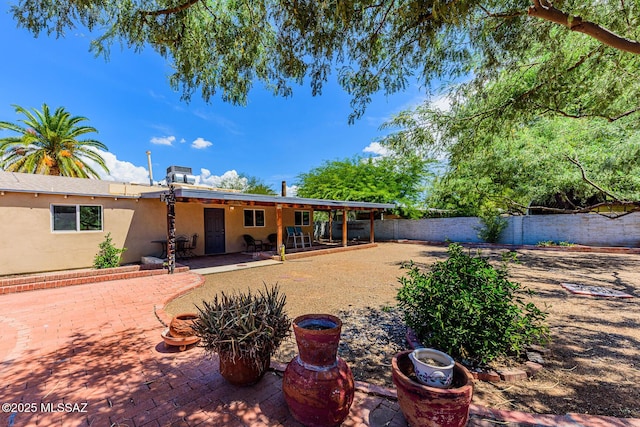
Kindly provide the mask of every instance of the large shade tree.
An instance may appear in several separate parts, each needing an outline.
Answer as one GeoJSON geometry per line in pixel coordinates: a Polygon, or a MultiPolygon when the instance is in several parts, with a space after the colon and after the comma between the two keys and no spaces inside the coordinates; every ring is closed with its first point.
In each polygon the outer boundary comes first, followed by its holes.
{"type": "Polygon", "coordinates": [[[339,83],[352,95],[353,119],[362,114],[373,93],[381,90],[387,93],[403,90],[416,79],[428,92],[444,77],[474,76],[475,90],[481,94],[485,81],[506,70],[527,74],[528,80],[505,102],[490,110],[495,116],[503,109],[553,109],[568,115],[600,114],[612,118],[632,114],[638,110],[640,80],[636,77],[640,58],[640,0],[587,2],[576,0],[562,1],[559,8],[548,0],[461,0],[457,1],[421,0],[347,0],[339,1],[291,0],[165,0],[61,1],[17,0],[12,10],[17,23],[37,35],[44,32],[60,35],[77,26],[85,26],[97,33],[92,45],[95,52],[107,54],[114,41],[139,51],[149,46],[169,61],[173,70],[169,83],[188,99],[198,90],[206,101],[218,93],[226,101],[243,105],[254,82],[260,81],[276,95],[289,96],[293,85],[308,81],[314,95],[320,93],[331,72],[337,71],[339,83]]]}
{"type": "Polygon", "coordinates": [[[371,158],[356,157],[341,160],[327,161],[322,165],[298,176],[298,184],[297,195],[303,197],[339,200],[360,201],[383,203],[395,203],[401,213],[410,216],[419,216],[424,199],[425,180],[430,175],[426,167],[429,162],[417,156],[398,157],[394,156],[371,158]]]}
{"type": "Polygon", "coordinates": [[[497,211],[524,214],[534,210],[539,213],[573,213],[595,211],[610,217],[615,217],[640,209],[640,132],[627,129],[623,124],[591,120],[576,120],[563,117],[541,119],[503,134],[490,133],[485,140],[476,144],[452,144],[445,172],[435,180],[428,202],[429,206],[445,209],[463,215],[481,215],[497,211]]]}
{"type": "Polygon", "coordinates": [[[0,167],[5,170],[18,172],[86,178],[100,178],[98,172],[93,168],[88,160],[102,168],[105,172],[109,172],[104,160],[96,150],[102,150],[107,151],[107,147],[102,143],[93,139],[79,139],[82,135],[97,132],[96,128],[80,125],[88,118],[77,116],[73,116],[61,106],[52,113],[47,105],[43,104],[41,111],[34,109],[30,111],[20,106],[15,106],[15,111],[25,117],[18,123],[0,121],[0,129],[9,130],[18,135],[0,137],[0,167]]]}

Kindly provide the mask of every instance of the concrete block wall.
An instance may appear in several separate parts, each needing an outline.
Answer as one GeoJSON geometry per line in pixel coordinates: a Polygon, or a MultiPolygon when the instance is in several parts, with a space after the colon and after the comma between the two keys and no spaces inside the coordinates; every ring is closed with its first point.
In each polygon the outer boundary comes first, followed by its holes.
{"type": "MultiPolygon", "coordinates": [[[[554,215],[520,216],[507,217],[508,224],[501,237],[499,243],[518,245],[533,245],[543,241],[567,242],[591,246],[609,246],[640,247],[640,213],[633,213],[617,219],[609,219],[596,214],[554,215]]],[[[442,242],[449,240],[457,242],[474,243],[482,242],[477,236],[481,221],[474,217],[460,217],[416,220],[396,219],[375,221],[375,240],[379,241],[403,239],[442,242]]],[[[350,221],[348,228],[348,239],[369,240],[369,221],[350,221]]],[[[336,240],[341,238],[342,224],[336,221],[333,225],[333,236],[336,240]]],[[[319,235],[328,236],[327,224],[323,224],[315,230],[321,231],[319,235]]]]}
{"type": "Polygon", "coordinates": [[[522,242],[514,244],[534,244],[546,240],[561,241],[591,246],[615,246],[640,247],[640,213],[634,213],[615,219],[609,219],[597,214],[553,215],[527,216],[522,218],[522,227],[521,236],[518,240],[515,235],[513,240],[522,242]]]}

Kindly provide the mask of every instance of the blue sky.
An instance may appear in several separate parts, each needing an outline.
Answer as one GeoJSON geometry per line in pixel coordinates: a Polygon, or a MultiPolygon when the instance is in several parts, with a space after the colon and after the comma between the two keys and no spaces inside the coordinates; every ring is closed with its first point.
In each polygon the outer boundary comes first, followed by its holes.
{"type": "MultiPolygon", "coordinates": [[[[216,98],[207,104],[196,93],[189,104],[180,100],[180,94],[172,91],[168,83],[169,67],[161,57],[150,50],[141,54],[114,45],[108,62],[88,51],[93,35],[79,30],[69,31],[64,39],[42,34],[37,38],[23,29],[18,29],[10,14],[8,4],[0,5],[0,34],[3,65],[0,69],[0,120],[15,122],[21,118],[11,105],[16,104],[29,109],[41,107],[44,102],[52,109],[62,106],[73,115],[87,117],[85,124],[96,128],[99,133],[89,135],[105,143],[111,153],[105,156],[111,171],[111,179],[148,183],[146,150],[151,150],[153,175],[156,181],[163,179],[169,165],[191,166],[200,183],[214,185],[220,177],[233,171],[259,177],[278,192],[282,179],[292,186],[298,175],[320,165],[325,161],[360,155],[373,155],[371,143],[384,133],[377,128],[391,115],[420,102],[424,98],[418,86],[392,96],[376,95],[364,116],[351,126],[347,123],[350,97],[336,84],[336,76],[332,75],[321,96],[311,97],[309,86],[294,86],[293,98],[275,98],[257,82],[251,90],[247,107],[233,106],[216,98]]],[[[0,136],[8,135],[9,131],[0,131],[0,136]]]]}

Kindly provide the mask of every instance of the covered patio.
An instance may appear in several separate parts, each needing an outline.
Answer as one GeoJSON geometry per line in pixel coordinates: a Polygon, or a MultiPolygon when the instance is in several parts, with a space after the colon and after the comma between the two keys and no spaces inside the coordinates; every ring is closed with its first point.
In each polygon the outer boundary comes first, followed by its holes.
{"type": "MultiPolygon", "coordinates": [[[[221,229],[224,235],[225,228],[229,228],[226,238],[243,235],[247,232],[225,218],[224,212],[234,213],[236,209],[245,211],[257,208],[269,208],[275,211],[275,247],[267,251],[260,251],[260,257],[280,258],[283,247],[288,256],[294,256],[298,253],[311,251],[330,250],[339,247],[346,248],[362,242],[348,242],[348,221],[342,220],[342,232],[336,243],[331,231],[333,212],[339,212],[345,220],[350,212],[369,213],[370,225],[368,244],[375,243],[374,221],[376,213],[396,207],[393,204],[329,200],[279,196],[260,195],[213,190],[189,185],[172,184],[167,191],[143,194],[145,198],[160,198],[167,205],[167,259],[169,271],[173,271],[176,264],[176,223],[177,217],[176,204],[194,205],[219,207],[223,212],[221,229]],[[302,210],[310,212],[301,225],[306,228],[305,233],[309,234],[309,230],[313,224],[313,212],[321,211],[328,212],[330,220],[329,240],[325,242],[316,241],[315,236],[311,237],[311,244],[307,247],[303,244],[301,248],[286,249],[286,229],[294,225],[292,210],[302,210]],[[286,223],[284,212],[289,214],[286,223]]],[[[224,255],[238,251],[224,250],[224,255]]],[[[186,260],[179,260],[184,264],[190,262],[186,260]]],[[[205,256],[209,254],[205,248],[205,256]]],[[[263,226],[265,220],[263,215],[263,226]]]]}
{"type": "MultiPolygon", "coordinates": [[[[282,262],[282,258],[280,254],[275,251],[262,251],[264,252],[250,253],[245,252],[216,255],[207,255],[181,259],[177,261],[177,266],[184,266],[188,267],[190,271],[204,275],[235,270],[265,266],[282,262]]],[[[350,250],[364,249],[377,246],[375,243],[349,241],[347,246],[343,246],[338,242],[331,243],[327,242],[316,242],[313,246],[309,247],[294,249],[288,249],[285,254],[285,260],[289,260],[350,250]]]]}

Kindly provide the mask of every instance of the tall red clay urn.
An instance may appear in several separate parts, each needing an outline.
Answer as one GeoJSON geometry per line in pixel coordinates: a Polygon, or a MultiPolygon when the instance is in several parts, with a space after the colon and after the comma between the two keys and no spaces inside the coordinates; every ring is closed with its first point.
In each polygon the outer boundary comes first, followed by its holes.
{"type": "Polygon", "coordinates": [[[291,413],[297,421],[309,427],[319,427],[338,426],[346,419],[354,396],[354,382],[352,373],[346,362],[337,356],[342,323],[339,318],[326,314],[307,314],[296,318],[293,322],[293,327],[299,354],[290,361],[284,373],[283,382],[283,393],[291,413]]]}

